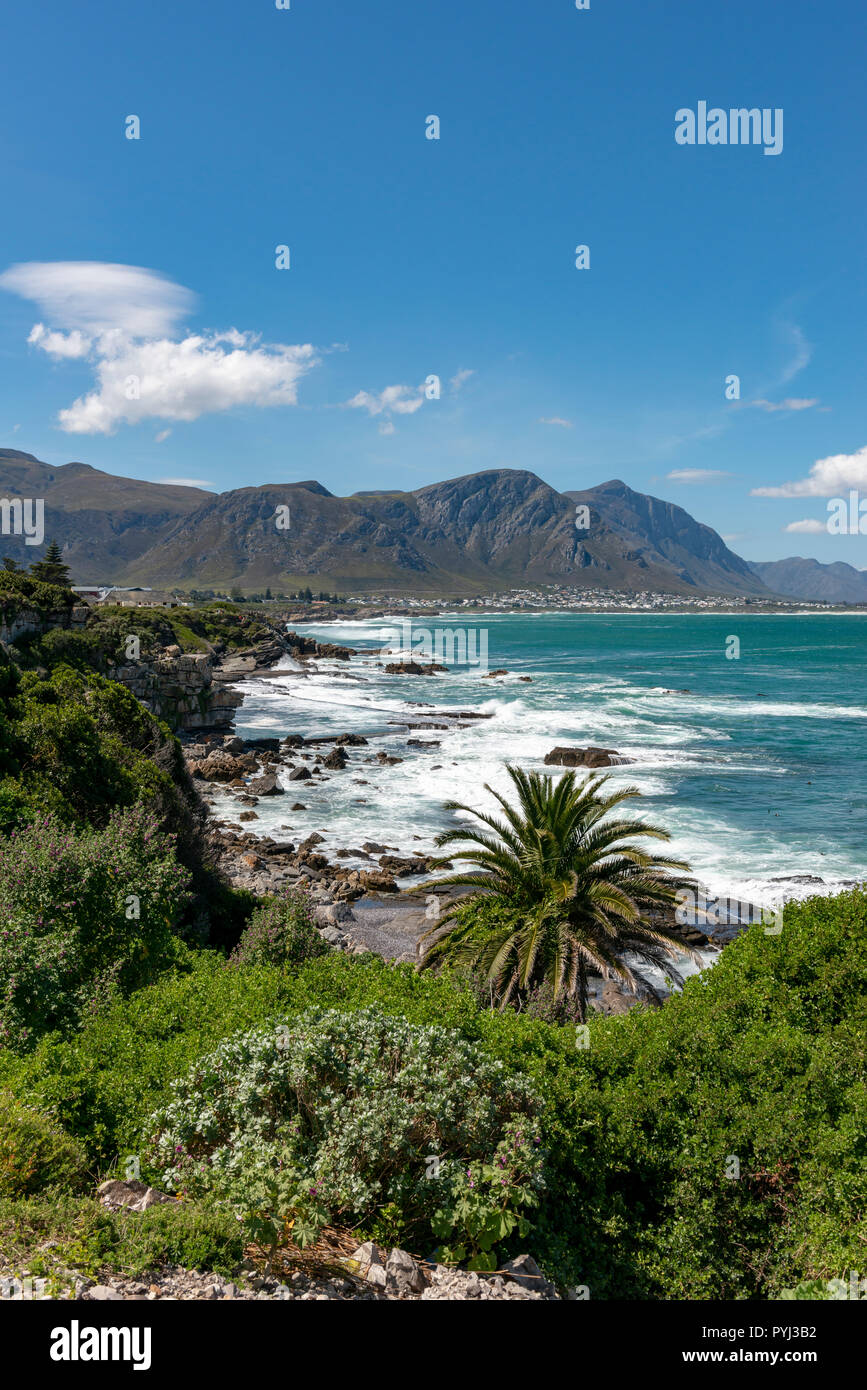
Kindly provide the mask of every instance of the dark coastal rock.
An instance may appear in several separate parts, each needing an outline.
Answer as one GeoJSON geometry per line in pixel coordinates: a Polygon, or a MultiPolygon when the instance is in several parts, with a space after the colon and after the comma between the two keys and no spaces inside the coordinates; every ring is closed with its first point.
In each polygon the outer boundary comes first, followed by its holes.
{"type": "Polygon", "coordinates": [[[621,755],[615,750],[605,749],[589,746],[585,748],[574,748],[557,746],[544,759],[545,765],[596,768],[628,764],[634,761],[621,755]]]}
{"type": "Polygon", "coordinates": [[[335,746],[365,746],[369,743],[367,738],[357,733],[345,733],[338,736],[335,741],[335,746]]]}
{"type": "Polygon", "coordinates": [[[432,675],[436,673],[448,672],[450,668],[433,662],[422,664],[411,660],[395,663],[386,663],[383,669],[388,674],[432,675]]]}
{"type": "Polygon", "coordinates": [[[323,765],[326,768],[332,770],[341,770],[346,768],[348,760],[344,751],[343,747],[336,747],[327,756],[324,760],[323,765]]]}
{"type": "Polygon", "coordinates": [[[249,784],[249,789],[251,793],[257,796],[275,796],[285,794],[283,790],[279,785],[274,775],[269,774],[252,780],[249,784]]]}
{"type": "Polygon", "coordinates": [[[483,678],[493,678],[509,674],[508,668],[498,668],[483,674],[483,678]]]}
{"type": "Polygon", "coordinates": [[[192,776],[198,775],[209,781],[230,782],[257,770],[256,758],[251,754],[244,754],[239,757],[219,752],[210,754],[207,758],[191,767],[192,776]]]}
{"type": "Polygon", "coordinates": [[[311,779],[312,774],[309,768],[302,766],[293,768],[288,774],[289,780],[294,781],[311,779]]]}
{"type": "Polygon", "coordinates": [[[810,884],[823,885],[826,881],[821,877],[810,874],[793,874],[789,875],[771,878],[766,881],[774,883],[810,884]]]}
{"type": "Polygon", "coordinates": [[[320,643],[312,638],[300,635],[293,631],[287,631],[286,639],[290,653],[295,659],[310,657],[324,657],[348,661],[355,654],[357,650],[329,643],[320,643]]]}
{"type": "Polygon", "coordinates": [[[417,739],[409,739],[407,742],[407,747],[428,748],[435,749],[441,746],[439,741],[425,741],[417,739]]]}
{"type": "Polygon", "coordinates": [[[393,876],[383,871],[369,870],[358,870],[356,875],[360,886],[370,892],[378,892],[395,893],[399,891],[393,876]]]}
{"type": "Polygon", "coordinates": [[[382,751],[376,754],[375,758],[368,759],[368,761],[374,761],[382,765],[393,765],[405,761],[400,757],[389,755],[382,751]]]}
{"type": "Polygon", "coordinates": [[[380,857],[379,864],[382,870],[398,877],[423,874],[427,872],[430,866],[427,857],[420,857],[404,858],[399,856],[387,854],[380,857]]]}

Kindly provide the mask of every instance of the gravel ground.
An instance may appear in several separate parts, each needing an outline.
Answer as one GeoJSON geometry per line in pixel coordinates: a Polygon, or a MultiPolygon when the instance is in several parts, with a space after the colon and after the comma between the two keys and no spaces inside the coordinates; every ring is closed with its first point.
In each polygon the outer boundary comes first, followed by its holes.
{"type": "Polygon", "coordinates": [[[353,941],[386,958],[417,962],[417,940],[435,924],[426,918],[425,895],[420,894],[416,897],[395,897],[392,901],[372,898],[363,899],[351,904],[356,920],[350,929],[353,941]]]}

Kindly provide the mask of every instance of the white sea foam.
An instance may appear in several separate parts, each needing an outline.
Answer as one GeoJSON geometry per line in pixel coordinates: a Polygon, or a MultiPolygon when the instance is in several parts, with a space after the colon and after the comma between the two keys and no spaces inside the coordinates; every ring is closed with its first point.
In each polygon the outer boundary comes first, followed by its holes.
{"type": "MultiPolygon", "coordinates": [[[[459,668],[431,678],[389,676],[377,669],[379,635],[389,618],[373,621],[339,621],[304,629],[367,651],[351,662],[319,661],[316,667],[281,662],[286,677],[242,683],[246,699],[237,721],[239,732],[254,734],[361,732],[371,740],[367,747],[347,749],[350,767],[328,779],[286,784],[287,796],[260,800],[248,828],[297,841],[315,829],[326,836],[326,850],[357,846],[368,837],[407,851],[432,851],[436,834],[453,821],[442,809],[443,802],[454,798],[476,808],[496,809],[483,784],[508,793],[507,760],[560,775],[560,768],[544,768],[543,758],[556,744],[611,747],[635,761],[609,770],[612,788],[634,783],[649,801],[626,807],[628,813],[667,826],[673,834],[669,852],[688,861],[710,893],[771,905],[784,893],[804,897],[858,876],[851,855],[833,845],[833,827],[820,824],[808,853],[793,850],[773,824],[745,825],[736,813],[738,793],[748,800],[789,782],[785,744],[766,755],[754,746],[742,746],[739,729],[784,727],[788,719],[840,723],[863,719],[867,710],[833,701],[739,698],[734,694],[678,694],[659,684],[659,677],[639,656],[628,675],[605,670],[605,652],[582,658],[579,670],[569,656],[545,655],[541,671],[534,668],[532,652],[505,660],[511,675],[483,683],[478,669],[459,668]],[[444,730],[408,729],[400,725],[442,722],[438,713],[471,709],[493,717],[444,730]],[[827,885],[772,884],[770,878],[807,872],[821,875],[827,885]],[[404,761],[381,767],[374,756],[381,749],[404,761]],[[425,751],[407,747],[409,737],[441,745],[425,751]],[[728,797],[729,812],[720,812],[717,782],[728,797]],[[534,683],[517,687],[517,673],[530,675],[534,683]],[[301,813],[287,810],[296,799],[308,808],[301,813]]],[[[477,627],[494,615],[460,613],[439,618],[477,627]]],[[[222,794],[216,811],[237,820],[240,805],[222,794]]],[[[551,627],[561,631],[568,615],[559,615],[551,627]]],[[[414,626],[431,625],[431,619],[418,614],[414,626]]],[[[752,671],[751,689],[766,677],[752,671]]]]}

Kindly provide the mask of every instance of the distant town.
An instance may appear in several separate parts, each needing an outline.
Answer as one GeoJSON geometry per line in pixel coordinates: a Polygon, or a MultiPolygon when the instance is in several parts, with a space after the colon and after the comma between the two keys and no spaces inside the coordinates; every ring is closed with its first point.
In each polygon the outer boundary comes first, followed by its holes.
{"type": "Polygon", "coordinates": [[[865,604],[845,604],[789,598],[767,599],[748,596],[700,594],[694,596],[652,591],[615,591],[599,588],[576,589],[565,585],[548,585],[455,599],[390,593],[341,595],[308,589],[291,593],[266,591],[246,594],[236,587],[227,592],[211,590],[157,590],[142,586],[79,585],[72,588],[82,601],[94,606],[146,607],[191,607],[211,602],[289,606],[293,622],[322,616],[332,619],[343,614],[378,616],[379,612],[399,609],[429,613],[445,611],[547,611],[559,609],[566,611],[757,611],[867,611],[865,604]]]}

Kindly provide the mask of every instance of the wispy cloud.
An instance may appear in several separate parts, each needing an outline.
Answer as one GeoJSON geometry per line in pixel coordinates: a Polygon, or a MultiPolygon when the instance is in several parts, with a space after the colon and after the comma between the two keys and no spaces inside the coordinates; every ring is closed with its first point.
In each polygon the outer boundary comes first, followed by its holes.
{"type": "Polygon", "coordinates": [[[156,480],[159,484],[187,487],[201,489],[211,489],[215,487],[214,483],[210,481],[192,478],[174,477],[163,477],[156,480]]]}
{"type": "Polygon", "coordinates": [[[454,393],[458,393],[467,380],[475,374],[475,369],[465,369],[461,368],[454,376],[450,378],[450,385],[454,393]]]}
{"type": "Polygon", "coordinates": [[[781,498],[812,497],[832,497],[849,488],[867,489],[867,445],[853,453],[832,456],[816,461],[806,478],[773,486],[753,488],[750,495],[781,498]]]}
{"type": "Polygon", "coordinates": [[[165,441],[171,435],[172,431],[168,428],[157,433],[155,437],[155,442],[159,444],[165,441]]]}
{"type": "Polygon", "coordinates": [[[150,419],[193,421],[205,414],[243,406],[269,407],[297,404],[297,383],[319,360],[312,345],[262,344],[256,334],[236,330],[179,336],[178,323],[196,304],[192,292],[149,269],[97,262],[31,263],[13,266],[0,276],[0,287],[34,301],[53,326],[36,323],[27,341],[56,360],[86,360],[92,364],[97,386],[57,414],[62,429],[70,433],[111,435],[121,423],[134,424],[150,419]]]}
{"type": "Polygon", "coordinates": [[[565,428],[572,428],[574,423],[564,418],[563,417],[540,417],[538,422],[545,424],[557,426],[565,428]]]}
{"type": "Polygon", "coordinates": [[[790,381],[808,365],[812,357],[812,347],[801,328],[791,320],[782,319],[778,321],[780,331],[791,347],[793,355],[779,376],[778,384],[783,385],[790,381]]]}
{"type": "Polygon", "coordinates": [[[349,408],[366,409],[371,417],[383,414],[413,414],[424,404],[424,386],[412,387],[404,385],[394,385],[384,388],[379,394],[362,390],[344,404],[349,408]]]}
{"type": "Polygon", "coordinates": [[[787,398],[778,402],[761,399],[754,400],[747,403],[748,407],[761,409],[769,413],[780,412],[797,412],[812,408],[819,404],[818,398],[787,398]]]}
{"type": "Polygon", "coordinates": [[[651,457],[669,454],[679,449],[685,444],[690,444],[696,441],[717,437],[730,426],[730,416],[721,422],[699,428],[689,433],[680,435],[670,436],[661,441],[652,451],[651,457]]]}
{"type": "Polygon", "coordinates": [[[729,472],[722,470],[684,469],[670,471],[666,476],[666,480],[687,484],[697,484],[712,483],[724,478],[733,476],[729,472]]]}

